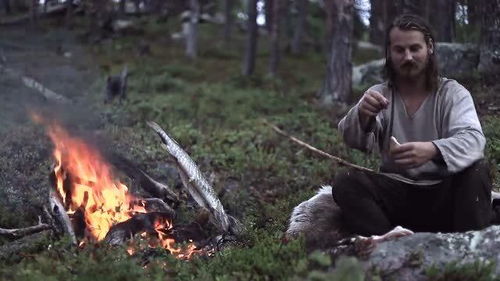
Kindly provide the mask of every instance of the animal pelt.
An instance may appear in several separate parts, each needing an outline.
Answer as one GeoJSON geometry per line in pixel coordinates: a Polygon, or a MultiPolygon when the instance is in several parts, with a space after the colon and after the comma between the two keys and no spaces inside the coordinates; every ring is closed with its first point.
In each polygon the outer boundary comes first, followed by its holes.
{"type": "Polygon", "coordinates": [[[340,209],[333,199],[331,186],[322,186],[318,193],[308,200],[301,203],[295,207],[291,215],[290,222],[286,235],[288,239],[297,237],[303,235],[306,241],[306,245],[310,248],[325,248],[334,246],[340,240],[350,236],[350,234],[344,228],[341,220],[340,209]]]}

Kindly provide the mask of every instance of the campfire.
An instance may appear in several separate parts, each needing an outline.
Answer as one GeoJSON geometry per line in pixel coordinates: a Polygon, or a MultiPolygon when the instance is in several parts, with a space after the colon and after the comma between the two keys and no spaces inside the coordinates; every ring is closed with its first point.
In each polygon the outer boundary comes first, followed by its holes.
{"type": "MultiPolygon", "coordinates": [[[[143,175],[142,182],[154,194],[170,195],[163,198],[141,198],[131,193],[126,185],[119,180],[115,173],[112,165],[108,163],[98,150],[91,146],[82,139],[71,135],[60,125],[55,122],[46,120],[33,113],[34,120],[47,126],[47,132],[54,145],[53,156],[55,162],[49,179],[53,187],[50,196],[50,212],[53,219],[52,223],[60,233],[69,235],[81,248],[90,243],[106,243],[112,245],[129,245],[127,252],[132,255],[138,251],[143,250],[131,245],[146,245],[151,248],[162,247],[178,258],[189,259],[195,254],[209,254],[214,252],[213,248],[208,241],[215,241],[216,239],[204,237],[194,233],[196,229],[195,224],[174,226],[175,211],[162,199],[172,197],[172,190],[164,191],[169,188],[155,181],[143,171],[139,169],[141,175],[143,175]],[[128,243],[134,239],[141,239],[144,243],[128,243]],[[198,241],[194,241],[188,236],[197,237],[198,241]],[[186,242],[181,245],[175,242],[186,242]]],[[[221,204],[216,197],[204,199],[207,204],[216,204],[216,207],[206,206],[200,206],[216,213],[212,216],[216,222],[222,218],[228,222],[225,226],[227,231],[239,224],[235,219],[225,214],[221,204]]],[[[183,179],[186,169],[179,169],[183,179]]],[[[208,197],[214,194],[212,189],[208,197]]],[[[198,197],[204,197],[203,192],[198,197]]]]}

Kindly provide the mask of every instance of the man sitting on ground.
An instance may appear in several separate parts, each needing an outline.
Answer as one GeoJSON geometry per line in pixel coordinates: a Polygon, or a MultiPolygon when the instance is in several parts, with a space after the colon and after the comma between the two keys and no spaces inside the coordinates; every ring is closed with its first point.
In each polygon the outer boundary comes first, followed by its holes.
{"type": "MultiPolygon", "coordinates": [[[[371,173],[350,169],[338,173],[334,181],[333,196],[341,210],[346,226],[354,233],[366,236],[385,234],[398,225],[416,232],[450,232],[482,229],[490,224],[491,212],[491,182],[487,166],[481,161],[486,141],[470,93],[456,81],[439,77],[438,72],[435,41],[428,24],[422,18],[412,15],[403,15],[395,19],[387,31],[385,48],[386,58],[385,68],[387,81],[369,88],[358,102],[339,123],[339,130],[347,145],[365,151],[379,150],[382,158],[381,173],[371,173]]],[[[412,232],[403,230],[402,235],[412,232]]]]}

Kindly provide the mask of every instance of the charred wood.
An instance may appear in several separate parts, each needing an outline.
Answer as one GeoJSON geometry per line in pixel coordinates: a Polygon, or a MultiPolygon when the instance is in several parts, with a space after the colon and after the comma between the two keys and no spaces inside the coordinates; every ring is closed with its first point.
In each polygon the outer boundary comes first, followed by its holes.
{"type": "Polygon", "coordinates": [[[147,198],[145,199],[140,199],[145,203],[145,207],[148,212],[158,212],[165,213],[169,214],[172,218],[175,218],[176,213],[175,212],[169,205],[162,200],[158,198],[147,198]]]}
{"type": "Polygon", "coordinates": [[[138,167],[128,159],[118,154],[114,154],[109,157],[114,166],[123,171],[126,175],[134,180],[147,192],[152,196],[161,199],[165,202],[176,204],[179,202],[179,198],[177,194],[167,185],[159,182],[155,180],[150,176],[143,170],[138,167]]]}
{"type": "Polygon", "coordinates": [[[155,227],[155,221],[161,220],[165,221],[167,220],[171,222],[172,218],[169,213],[154,212],[149,213],[140,213],[125,221],[112,226],[104,238],[104,242],[110,245],[120,245],[124,244],[127,240],[131,239],[134,235],[139,234],[145,232],[148,234],[156,234],[155,227]]]}

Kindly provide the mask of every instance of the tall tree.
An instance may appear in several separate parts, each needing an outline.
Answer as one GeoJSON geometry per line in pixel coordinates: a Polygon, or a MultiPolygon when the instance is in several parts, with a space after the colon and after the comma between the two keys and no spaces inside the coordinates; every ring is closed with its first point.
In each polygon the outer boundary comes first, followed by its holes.
{"type": "Polygon", "coordinates": [[[32,0],[31,3],[31,22],[33,25],[34,26],[36,25],[38,18],[38,13],[39,1],[37,0],[32,0]]]}
{"type": "Polygon", "coordinates": [[[478,70],[483,73],[500,75],[500,0],[482,0],[482,20],[481,31],[480,54],[480,61],[478,66],[478,70]]]}
{"type": "Polygon", "coordinates": [[[443,42],[452,42],[455,37],[455,24],[456,4],[456,0],[425,0],[427,1],[420,0],[421,6],[420,15],[427,20],[436,32],[436,40],[443,42]]]}
{"type": "Polygon", "coordinates": [[[386,29],[396,16],[398,12],[397,10],[396,1],[378,0],[370,0],[371,5],[370,22],[370,30],[369,34],[370,38],[370,42],[379,45],[383,45],[385,38],[385,31],[386,29]]]}
{"type": "Polygon", "coordinates": [[[2,4],[6,14],[11,14],[12,10],[11,7],[10,0],[2,0],[2,4]]]}
{"type": "Polygon", "coordinates": [[[247,23],[247,34],[246,47],[243,64],[242,74],[246,76],[250,75],[254,72],[256,55],[257,45],[258,28],[256,20],[257,18],[257,0],[248,0],[247,3],[248,4],[247,9],[248,18],[247,23]]]}
{"type": "Polygon", "coordinates": [[[332,9],[331,14],[332,38],[330,48],[330,52],[327,64],[326,75],[322,88],[319,92],[321,103],[325,105],[329,105],[335,102],[347,103],[349,100],[352,89],[352,44],[354,0],[329,0],[329,5],[324,7],[329,7],[332,9]]]}
{"type": "Polygon", "coordinates": [[[67,0],[66,3],[66,17],[65,22],[66,20],[66,26],[69,26],[71,23],[73,12],[73,4],[74,0],[67,0]]]}
{"type": "Polygon", "coordinates": [[[424,11],[426,2],[426,0],[395,0],[394,2],[396,6],[397,12],[398,14],[409,13],[416,14],[422,16],[423,16],[424,11]]]}
{"type": "Polygon", "coordinates": [[[476,0],[466,0],[467,10],[467,17],[469,24],[474,25],[479,25],[481,22],[480,13],[481,15],[480,8],[480,2],[482,1],[476,0]]]}
{"type": "Polygon", "coordinates": [[[272,0],[265,0],[264,3],[265,21],[265,26],[268,33],[271,33],[272,31],[274,8],[273,9],[274,1],[272,0]]]}
{"type": "Polygon", "coordinates": [[[224,40],[227,46],[228,44],[229,46],[231,39],[231,35],[233,23],[234,22],[233,17],[233,6],[234,0],[225,0],[224,3],[224,13],[225,17],[224,32],[224,40]]]}
{"type": "Polygon", "coordinates": [[[120,16],[124,16],[126,12],[126,0],[120,0],[119,3],[119,12],[120,16]]]}
{"type": "Polygon", "coordinates": [[[197,55],[197,28],[200,11],[200,8],[198,0],[189,0],[189,11],[190,9],[189,19],[187,27],[187,34],[185,34],[186,38],[186,55],[190,58],[194,59],[197,55]]]}
{"type": "Polygon", "coordinates": [[[295,27],[292,44],[291,45],[291,52],[296,55],[301,53],[303,48],[303,40],[306,27],[307,23],[308,9],[308,4],[309,0],[296,0],[297,5],[297,9],[298,15],[297,23],[295,27]]]}
{"type": "Polygon", "coordinates": [[[382,45],[383,43],[384,31],[386,24],[384,17],[384,5],[383,5],[385,1],[381,0],[370,0],[371,7],[370,16],[369,37],[371,42],[378,45],[382,45]]]}
{"type": "Polygon", "coordinates": [[[271,30],[270,50],[269,71],[270,76],[276,76],[277,71],[280,59],[280,41],[282,10],[282,0],[271,0],[273,9],[272,21],[271,30]]]}

